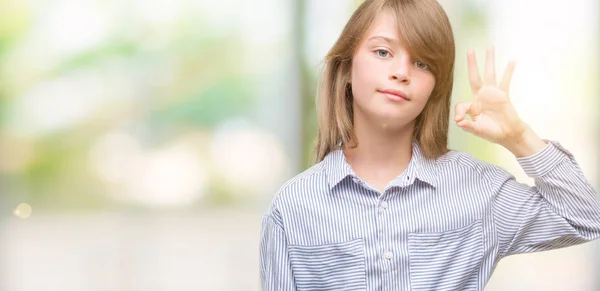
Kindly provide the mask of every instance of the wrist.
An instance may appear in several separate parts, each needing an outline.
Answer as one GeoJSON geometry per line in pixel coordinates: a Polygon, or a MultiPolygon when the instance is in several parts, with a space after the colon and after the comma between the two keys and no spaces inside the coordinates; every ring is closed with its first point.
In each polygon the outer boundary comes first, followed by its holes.
{"type": "Polygon", "coordinates": [[[546,147],[547,143],[536,134],[527,124],[523,124],[523,128],[521,132],[514,137],[508,139],[503,145],[509,151],[518,158],[525,157],[533,155],[541,150],[546,147]]]}

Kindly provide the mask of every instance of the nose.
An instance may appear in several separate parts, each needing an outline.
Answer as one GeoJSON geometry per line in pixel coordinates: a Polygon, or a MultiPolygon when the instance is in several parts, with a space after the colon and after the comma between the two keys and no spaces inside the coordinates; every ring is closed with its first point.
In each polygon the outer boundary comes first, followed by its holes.
{"type": "Polygon", "coordinates": [[[389,80],[396,81],[406,84],[410,84],[412,64],[410,56],[407,54],[402,54],[401,56],[395,59],[392,63],[391,71],[389,76],[389,80]]]}

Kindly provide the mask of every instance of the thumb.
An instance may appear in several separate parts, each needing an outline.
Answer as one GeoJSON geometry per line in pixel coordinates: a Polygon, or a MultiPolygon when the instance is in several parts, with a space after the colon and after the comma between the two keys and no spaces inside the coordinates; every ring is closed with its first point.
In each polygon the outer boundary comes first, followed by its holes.
{"type": "Polygon", "coordinates": [[[482,113],[481,112],[481,106],[479,102],[473,102],[467,101],[469,102],[461,102],[456,105],[455,110],[455,121],[458,122],[465,119],[467,114],[473,117],[477,116],[482,113]]]}
{"type": "Polygon", "coordinates": [[[456,124],[462,129],[472,134],[479,135],[480,133],[480,129],[479,125],[475,122],[471,120],[467,119],[462,119],[464,120],[457,121],[456,124]]]}
{"type": "Polygon", "coordinates": [[[466,115],[469,111],[472,104],[471,102],[459,102],[455,107],[455,121],[458,122],[464,120],[466,117],[466,115]]]}

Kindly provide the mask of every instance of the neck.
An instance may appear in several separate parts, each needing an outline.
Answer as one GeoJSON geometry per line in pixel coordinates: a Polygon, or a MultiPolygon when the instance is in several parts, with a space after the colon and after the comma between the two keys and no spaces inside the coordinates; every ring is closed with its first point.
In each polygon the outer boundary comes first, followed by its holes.
{"type": "Polygon", "coordinates": [[[355,115],[354,131],[358,144],[355,148],[344,146],[344,152],[349,163],[357,174],[370,175],[381,177],[393,178],[402,173],[408,165],[412,156],[412,149],[414,121],[400,128],[394,128],[381,123],[377,124],[369,123],[364,120],[360,120],[355,115]]]}

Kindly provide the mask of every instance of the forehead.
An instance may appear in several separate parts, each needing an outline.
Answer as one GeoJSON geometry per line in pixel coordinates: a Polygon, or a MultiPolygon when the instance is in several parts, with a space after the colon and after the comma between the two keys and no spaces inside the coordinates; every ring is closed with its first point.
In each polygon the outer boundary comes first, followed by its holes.
{"type": "Polygon", "coordinates": [[[367,31],[365,35],[366,40],[370,39],[375,36],[381,36],[392,39],[400,39],[400,33],[397,22],[395,14],[390,11],[389,9],[385,9],[375,17],[371,25],[367,31]]]}

